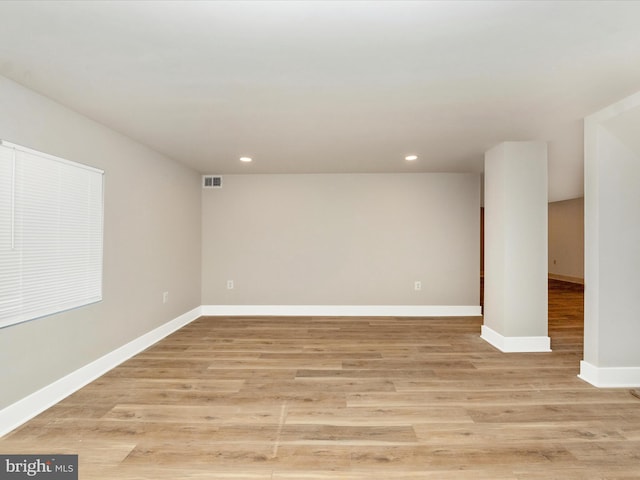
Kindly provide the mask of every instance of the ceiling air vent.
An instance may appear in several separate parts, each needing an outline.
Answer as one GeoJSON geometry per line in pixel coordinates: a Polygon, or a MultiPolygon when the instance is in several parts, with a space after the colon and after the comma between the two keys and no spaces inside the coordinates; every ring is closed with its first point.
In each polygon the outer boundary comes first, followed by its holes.
{"type": "Polygon", "coordinates": [[[203,178],[203,188],[221,188],[222,186],[222,177],[219,176],[205,175],[201,178],[203,178]]]}

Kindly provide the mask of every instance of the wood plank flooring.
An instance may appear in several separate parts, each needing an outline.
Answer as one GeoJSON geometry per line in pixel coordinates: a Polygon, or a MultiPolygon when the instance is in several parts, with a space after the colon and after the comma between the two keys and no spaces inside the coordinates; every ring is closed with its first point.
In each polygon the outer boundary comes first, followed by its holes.
{"type": "Polygon", "coordinates": [[[81,479],[310,479],[315,480],[416,479],[640,479],[640,400],[625,389],[597,389],[576,378],[582,356],[582,287],[552,281],[549,295],[551,354],[502,354],[480,339],[480,318],[202,318],[143,352],[0,440],[1,453],[79,453],[81,479]]]}

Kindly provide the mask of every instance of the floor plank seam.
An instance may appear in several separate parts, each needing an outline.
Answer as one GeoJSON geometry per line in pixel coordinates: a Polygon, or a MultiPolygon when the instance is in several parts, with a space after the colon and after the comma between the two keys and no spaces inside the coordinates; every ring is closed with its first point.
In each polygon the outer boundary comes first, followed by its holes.
{"type": "Polygon", "coordinates": [[[280,441],[285,420],[286,416],[286,406],[287,404],[285,400],[282,404],[281,409],[279,423],[277,432],[273,451],[272,455],[272,459],[275,459],[277,457],[280,441]]]}

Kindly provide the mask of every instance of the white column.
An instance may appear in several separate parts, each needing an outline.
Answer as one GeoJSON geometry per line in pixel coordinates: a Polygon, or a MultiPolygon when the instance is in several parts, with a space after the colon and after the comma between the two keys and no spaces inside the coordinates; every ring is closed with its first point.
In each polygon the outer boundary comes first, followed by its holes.
{"type": "Polygon", "coordinates": [[[623,100],[585,119],[585,329],[584,358],[580,366],[580,377],[598,387],[640,387],[640,136],[640,93],[623,100]]]}
{"type": "Polygon", "coordinates": [[[550,340],[548,336],[548,270],[547,257],[548,253],[547,224],[548,207],[547,180],[547,146],[545,142],[503,142],[485,153],[485,230],[484,322],[481,337],[503,352],[531,352],[550,351],[550,340]]]}

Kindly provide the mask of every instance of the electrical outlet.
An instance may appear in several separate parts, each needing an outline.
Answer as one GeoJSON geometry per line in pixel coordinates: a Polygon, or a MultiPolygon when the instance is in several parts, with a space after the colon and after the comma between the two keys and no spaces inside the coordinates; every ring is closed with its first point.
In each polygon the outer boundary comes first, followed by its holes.
{"type": "Polygon", "coordinates": [[[422,286],[421,283],[421,281],[415,281],[414,284],[414,290],[416,291],[420,291],[422,286]]]}
{"type": "Polygon", "coordinates": [[[168,302],[169,292],[163,292],[162,299],[165,304],[168,302]]]}
{"type": "Polygon", "coordinates": [[[227,289],[232,290],[230,289],[234,289],[234,281],[232,280],[227,280],[227,289]]]}

